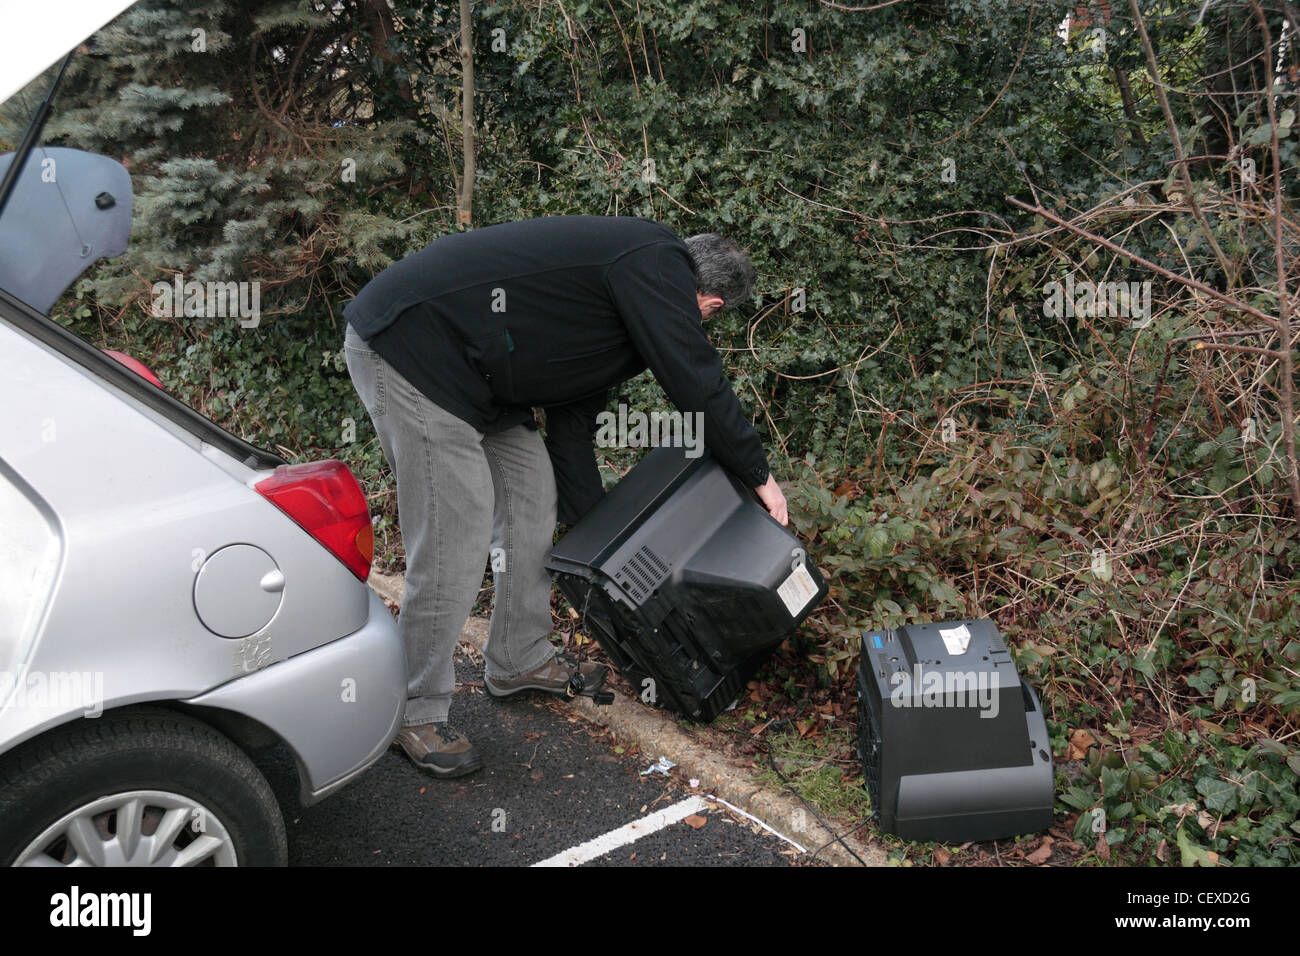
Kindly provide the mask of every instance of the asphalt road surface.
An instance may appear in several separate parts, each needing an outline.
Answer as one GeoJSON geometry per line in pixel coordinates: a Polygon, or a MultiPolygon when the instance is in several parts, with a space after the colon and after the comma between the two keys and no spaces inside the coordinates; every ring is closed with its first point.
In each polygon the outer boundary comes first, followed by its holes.
{"type": "Polygon", "coordinates": [[[457,654],[458,688],[451,721],[470,737],[486,762],[483,770],[455,780],[435,780],[416,769],[398,748],[391,749],[359,779],[316,806],[298,809],[282,753],[268,770],[272,785],[285,803],[290,865],[306,866],[521,866],[534,864],[612,866],[797,866],[799,854],[791,845],[724,807],[713,806],[676,775],[641,774],[659,754],[619,754],[610,733],[579,718],[558,700],[528,691],[497,702],[482,691],[482,663],[462,645],[457,654]]]}

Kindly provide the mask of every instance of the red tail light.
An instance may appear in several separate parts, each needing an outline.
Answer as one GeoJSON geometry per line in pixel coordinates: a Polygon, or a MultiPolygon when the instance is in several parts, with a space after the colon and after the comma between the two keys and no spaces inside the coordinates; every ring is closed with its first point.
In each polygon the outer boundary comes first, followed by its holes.
{"type": "Polygon", "coordinates": [[[151,370],[140,361],[129,355],[116,350],[104,349],[103,352],[156,386],[162,388],[162,383],[151,370]]]}
{"type": "Polygon", "coordinates": [[[256,490],[303,528],[340,560],[361,580],[367,580],[373,556],[373,531],[367,502],[360,486],[347,466],[336,460],[279,466],[273,474],[255,485],[256,490]]]}

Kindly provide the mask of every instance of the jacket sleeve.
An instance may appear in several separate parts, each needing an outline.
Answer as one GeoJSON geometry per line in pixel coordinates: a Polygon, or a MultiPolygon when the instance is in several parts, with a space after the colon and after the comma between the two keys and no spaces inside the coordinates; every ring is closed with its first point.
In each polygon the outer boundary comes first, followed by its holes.
{"type": "Polygon", "coordinates": [[[671,400],[683,413],[702,412],[704,444],[722,465],[755,489],[767,481],[769,468],[759,435],[748,420],[723,372],[721,358],[705,335],[695,294],[696,285],[688,251],[683,243],[666,241],[653,244],[623,256],[606,273],[609,292],[624,319],[632,342],[671,400]]]}
{"type": "Polygon", "coordinates": [[[608,403],[608,392],[564,405],[545,408],[546,424],[545,443],[553,468],[557,490],[557,520],[568,525],[576,524],[605,494],[593,450],[593,441],[597,428],[597,417],[608,403]]]}

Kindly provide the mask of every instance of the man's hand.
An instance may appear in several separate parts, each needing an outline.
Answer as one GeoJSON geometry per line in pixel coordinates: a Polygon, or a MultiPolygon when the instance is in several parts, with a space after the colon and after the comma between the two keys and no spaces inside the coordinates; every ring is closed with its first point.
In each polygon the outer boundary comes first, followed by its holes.
{"type": "Polygon", "coordinates": [[[785,497],[774,477],[770,474],[766,484],[756,489],[756,493],[773,518],[783,526],[788,525],[788,511],[785,497]]]}

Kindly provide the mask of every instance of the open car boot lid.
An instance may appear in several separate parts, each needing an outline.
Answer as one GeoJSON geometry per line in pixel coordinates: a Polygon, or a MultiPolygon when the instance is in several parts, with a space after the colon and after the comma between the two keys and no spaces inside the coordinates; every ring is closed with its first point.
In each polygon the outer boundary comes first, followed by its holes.
{"type": "Polygon", "coordinates": [[[0,103],[8,99],[131,5],[133,0],[0,0],[0,20],[5,26],[0,32],[0,103]]]}
{"type": "MultiPolygon", "coordinates": [[[[125,252],[132,222],[132,184],[126,168],[110,158],[74,149],[36,146],[27,159],[14,190],[0,218],[0,287],[45,314],[66,289],[97,260],[125,252]]],[[[0,178],[13,160],[13,154],[0,155],[0,178]]]]}

